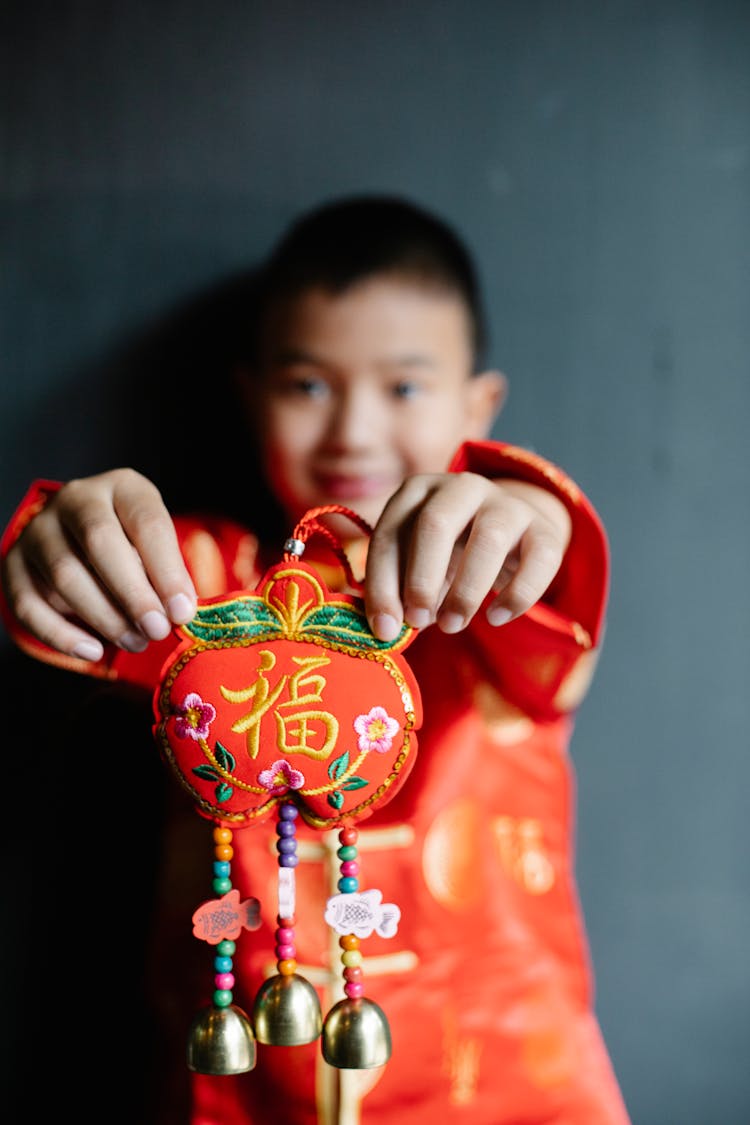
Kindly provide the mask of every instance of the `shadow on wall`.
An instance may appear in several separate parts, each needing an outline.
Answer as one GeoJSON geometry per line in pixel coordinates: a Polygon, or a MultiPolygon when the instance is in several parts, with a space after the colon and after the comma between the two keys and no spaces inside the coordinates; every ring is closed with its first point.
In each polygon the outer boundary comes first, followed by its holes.
{"type": "MultiPolygon", "coordinates": [[[[49,1087],[75,1098],[80,1119],[94,1120],[99,1108],[81,1075],[111,1069],[113,1058],[126,1061],[128,1080],[122,1092],[124,1118],[150,1125],[161,1121],[151,1082],[164,1068],[169,1045],[157,1034],[152,991],[148,981],[150,931],[168,780],[152,741],[150,697],[124,685],[110,685],[39,663],[10,645],[0,655],[0,678],[6,699],[13,701],[5,726],[12,794],[0,823],[0,853],[12,923],[0,936],[0,989],[12,1014],[0,1032],[0,1091],[22,1097],[28,1110],[38,1097],[43,1116],[49,1087]],[[54,1035],[40,1053],[27,1049],[38,1031],[39,1012],[48,1012],[60,1025],[86,1010],[84,1019],[101,1021],[102,1035],[54,1035]],[[99,998],[86,994],[80,967],[81,950],[97,942],[108,965],[99,998]],[[47,1081],[40,1086],[34,1069],[41,1060],[47,1081]],[[19,840],[30,842],[20,861],[19,840]],[[112,957],[124,941],[125,956],[112,957]]],[[[130,464],[155,482],[171,511],[207,510],[252,523],[275,535],[277,511],[259,506],[258,459],[233,386],[233,372],[252,355],[256,279],[252,271],[232,277],[178,305],[74,375],[66,384],[40,400],[14,434],[22,457],[34,463],[36,473],[68,477],[130,464]]]]}
{"type": "Polygon", "coordinates": [[[239,365],[251,362],[256,286],[254,270],[233,276],[179,304],[76,373],[58,390],[48,391],[19,429],[28,436],[28,448],[20,450],[21,460],[35,462],[22,487],[34,476],[49,475],[62,480],[124,466],[134,467],[157,484],[168,508],[173,512],[208,511],[253,524],[260,531],[281,539],[288,533],[282,515],[266,501],[262,508],[256,483],[261,473],[255,443],[251,440],[232,376],[239,365]]]}

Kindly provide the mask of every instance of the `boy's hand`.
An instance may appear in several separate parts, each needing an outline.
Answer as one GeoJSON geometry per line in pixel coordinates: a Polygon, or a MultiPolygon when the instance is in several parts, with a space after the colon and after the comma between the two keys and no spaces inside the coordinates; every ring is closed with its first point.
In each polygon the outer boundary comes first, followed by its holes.
{"type": "Polygon", "coordinates": [[[61,652],[94,661],[103,655],[101,637],[130,652],[145,650],[149,641],[166,638],[172,625],[189,621],[196,610],[196,594],[179,548],[173,522],[154,484],[132,469],[119,469],[65,484],[40,513],[33,518],[7,556],[1,573],[9,608],[22,625],[44,643],[61,652]]]}
{"type": "Polygon", "coordinates": [[[565,506],[553,495],[540,487],[515,480],[493,481],[471,473],[413,476],[406,481],[388,502],[374,530],[368,552],[365,582],[365,599],[369,623],[376,636],[385,641],[395,638],[403,620],[419,629],[434,622],[446,633],[458,632],[468,624],[491,590],[497,594],[486,610],[490,624],[501,625],[525,612],[541,597],[557,573],[570,538],[571,522],[565,506]]]}

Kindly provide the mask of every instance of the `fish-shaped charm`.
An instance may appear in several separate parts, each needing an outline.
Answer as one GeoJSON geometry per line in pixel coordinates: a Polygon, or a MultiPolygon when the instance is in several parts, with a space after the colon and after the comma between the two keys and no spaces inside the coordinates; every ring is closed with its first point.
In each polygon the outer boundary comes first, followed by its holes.
{"type": "Polygon", "coordinates": [[[260,904],[256,898],[249,898],[240,903],[240,895],[238,889],[232,889],[220,898],[204,902],[194,913],[192,917],[194,937],[216,946],[222,940],[236,940],[243,928],[251,931],[260,928],[260,904]]]}
{"type": "Polygon", "coordinates": [[[384,938],[390,938],[396,933],[401,914],[399,907],[392,903],[382,903],[382,892],[376,888],[364,892],[344,893],[332,896],[326,901],[325,922],[341,935],[353,934],[360,938],[365,938],[375,932],[384,938]]]}

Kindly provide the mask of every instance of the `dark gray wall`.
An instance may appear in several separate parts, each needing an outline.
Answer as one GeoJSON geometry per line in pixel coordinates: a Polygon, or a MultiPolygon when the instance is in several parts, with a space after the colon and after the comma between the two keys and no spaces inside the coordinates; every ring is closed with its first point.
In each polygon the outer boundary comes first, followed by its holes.
{"type": "Polygon", "coordinates": [[[579,777],[579,874],[598,982],[598,1011],[635,1125],[746,1125],[750,1119],[750,828],[750,594],[750,455],[750,4],[738,2],[586,0],[354,2],[81,3],[4,4],[0,64],[2,99],[0,520],[4,523],[31,476],[63,477],[107,467],[127,448],[103,373],[113,352],[160,317],[258,258],[295,212],[333,194],[381,188],[405,193],[451,217],[475,250],[484,276],[493,328],[493,360],[511,376],[511,395],[497,435],[535,448],[569,469],[600,508],[611,534],[613,579],[607,639],[597,679],[581,713],[572,751],[579,777]]]}

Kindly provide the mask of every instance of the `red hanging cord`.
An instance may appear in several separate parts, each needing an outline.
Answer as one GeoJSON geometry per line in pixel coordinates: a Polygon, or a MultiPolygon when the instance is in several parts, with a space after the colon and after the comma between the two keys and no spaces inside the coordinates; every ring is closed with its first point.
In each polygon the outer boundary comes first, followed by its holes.
{"type": "Polygon", "coordinates": [[[293,535],[285,543],[284,557],[289,561],[300,556],[308,540],[317,535],[324,539],[343,567],[349,586],[360,589],[362,584],[353,573],[350,562],[340,541],[333,531],[322,522],[320,517],[327,515],[342,515],[350,520],[369,537],[374,529],[364,518],[342,505],[332,504],[309,509],[294,528],[293,535]]]}

